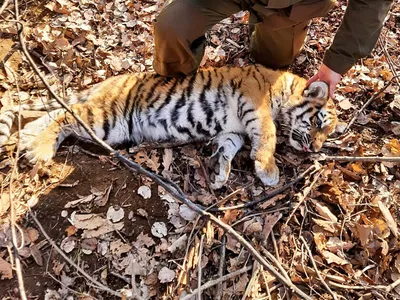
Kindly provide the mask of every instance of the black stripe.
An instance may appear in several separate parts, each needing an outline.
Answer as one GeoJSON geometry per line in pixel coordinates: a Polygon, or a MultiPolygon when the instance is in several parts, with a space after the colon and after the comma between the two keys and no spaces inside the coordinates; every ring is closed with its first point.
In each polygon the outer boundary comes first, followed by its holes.
{"type": "Polygon", "coordinates": [[[137,88],[135,90],[136,84],[132,87],[128,94],[128,99],[127,104],[124,109],[124,114],[125,120],[128,120],[128,126],[129,138],[131,138],[133,133],[133,112],[138,95],[138,93],[140,93],[142,89],[145,85],[143,82],[144,81],[143,79],[137,88]],[[136,97],[133,97],[135,92],[136,91],[136,97]]]}
{"type": "MultiPolygon", "coordinates": [[[[2,124],[6,125],[8,129],[10,129],[12,124],[8,124],[10,123],[8,122],[4,119],[0,119],[0,124],[2,124]]],[[[11,123],[12,123],[12,122],[10,119],[11,123]]]]}
{"type": "Polygon", "coordinates": [[[246,110],[242,113],[241,118],[242,119],[244,119],[247,114],[250,113],[254,113],[255,111],[255,110],[251,108],[246,110]]]}
{"type": "Polygon", "coordinates": [[[211,78],[211,74],[207,74],[209,75],[208,78],[206,85],[204,86],[199,98],[201,106],[203,111],[206,116],[207,120],[206,121],[208,126],[210,127],[211,125],[213,115],[213,111],[207,100],[205,96],[206,92],[210,89],[212,80],[211,78]]]}
{"type": "Polygon", "coordinates": [[[168,127],[167,120],[165,119],[159,119],[159,121],[164,128],[164,129],[166,132],[166,133],[170,132],[168,131],[168,127]]]}
{"type": "Polygon", "coordinates": [[[222,130],[222,128],[219,121],[217,120],[215,120],[215,125],[214,129],[216,132],[216,134],[220,133],[222,130]]]}
{"type": "Polygon", "coordinates": [[[261,90],[261,84],[255,72],[256,71],[253,71],[253,75],[256,80],[258,84],[259,90],[261,90]]]}
{"type": "Polygon", "coordinates": [[[229,141],[234,145],[235,149],[237,146],[231,138],[227,138],[227,141],[229,141]]]}
{"type": "Polygon", "coordinates": [[[251,123],[254,121],[258,120],[258,118],[254,118],[252,119],[251,119],[245,122],[245,127],[246,127],[251,123]]]}
{"type": "Polygon", "coordinates": [[[197,122],[196,129],[197,133],[198,133],[207,137],[210,137],[211,135],[209,131],[205,130],[200,122],[197,122]]]}
{"type": "Polygon", "coordinates": [[[93,129],[94,121],[94,116],[92,111],[89,107],[85,106],[87,113],[87,121],[89,126],[93,129]]]}
{"type": "Polygon", "coordinates": [[[172,124],[176,123],[179,117],[179,109],[185,106],[186,102],[184,97],[185,91],[186,90],[183,90],[181,96],[176,102],[174,109],[172,110],[171,117],[171,122],[172,124]]]}
{"type": "Polygon", "coordinates": [[[193,113],[194,102],[191,102],[189,105],[187,113],[187,119],[192,126],[193,127],[195,127],[195,125],[193,113]]]}
{"type": "Polygon", "coordinates": [[[297,80],[296,79],[295,77],[292,81],[291,86],[290,84],[290,89],[292,93],[293,94],[298,84],[297,80]]]}
{"type": "Polygon", "coordinates": [[[304,111],[300,114],[296,116],[296,120],[297,120],[301,119],[304,115],[313,111],[315,109],[312,107],[310,107],[304,111]]]}
{"type": "Polygon", "coordinates": [[[294,110],[299,108],[299,109],[303,108],[308,105],[309,105],[309,102],[307,101],[305,101],[300,104],[291,108],[289,111],[289,113],[293,112],[294,110]]]}
{"type": "MultiPolygon", "coordinates": [[[[103,117],[104,121],[103,125],[104,135],[103,140],[107,140],[110,132],[110,126],[109,119],[107,117],[106,111],[104,108],[103,113],[103,117]]],[[[116,117],[114,113],[114,122],[112,123],[116,123],[115,122],[116,117]]],[[[111,106],[113,107],[116,105],[111,106]]]]}
{"type": "Polygon", "coordinates": [[[238,112],[238,117],[241,118],[242,118],[243,109],[245,105],[247,102],[245,101],[241,102],[243,95],[242,93],[241,93],[238,98],[239,107],[238,112]]]}
{"type": "Polygon", "coordinates": [[[157,81],[156,79],[148,90],[148,92],[146,96],[145,96],[143,100],[144,104],[149,104],[146,106],[151,107],[154,103],[155,102],[150,102],[150,100],[154,95],[156,89],[161,83],[161,82],[165,80],[162,78],[157,78],[157,81]]]}
{"type": "Polygon", "coordinates": [[[197,73],[193,75],[192,76],[189,81],[186,91],[187,91],[186,96],[187,94],[187,99],[189,99],[191,97],[193,90],[196,78],[198,73],[197,73]]]}
{"type": "Polygon", "coordinates": [[[191,139],[195,139],[195,138],[189,129],[185,127],[179,126],[177,126],[175,127],[178,132],[182,134],[187,134],[191,139]]]}
{"type": "Polygon", "coordinates": [[[172,96],[175,91],[176,88],[178,84],[178,80],[176,78],[174,82],[168,91],[166,95],[166,97],[163,102],[158,108],[156,111],[156,118],[158,118],[160,113],[162,109],[170,103],[172,96]]]}

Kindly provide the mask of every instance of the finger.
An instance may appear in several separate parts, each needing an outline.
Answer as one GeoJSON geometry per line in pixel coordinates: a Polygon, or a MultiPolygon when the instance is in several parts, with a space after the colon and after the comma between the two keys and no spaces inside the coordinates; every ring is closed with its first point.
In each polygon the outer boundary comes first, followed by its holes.
{"type": "Polygon", "coordinates": [[[336,88],[336,84],[330,83],[329,86],[329,94],[332,99],[334,99],[334,93],[336,88]]]}
{"type": "Polygon", "coordinates": [[[317,81],[319,78],[319,76],[317,72],[316,74],[309,79],[306,84],[306,88],[307,87],[313,82],[317,81]]]}

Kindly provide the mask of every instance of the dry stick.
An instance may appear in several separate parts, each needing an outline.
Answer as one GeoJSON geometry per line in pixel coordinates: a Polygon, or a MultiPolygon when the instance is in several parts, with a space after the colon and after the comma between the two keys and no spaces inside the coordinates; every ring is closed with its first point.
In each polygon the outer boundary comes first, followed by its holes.
{"type": "Polygon", "coordinates": [[[392,80],[398,77],[399,76],[393,76],[390,81],[382,88],[379,91],[369,98],[369,100],[365,102],[363,106],[357,111],[351,120],[348,124],[343,133],[343,134],[347,133],[350,128],[361,114],[365,109],[367,107],[383,92],[392,84],[392,80]]]}
{"type": "Polygon", "coordinates": [[[279,188],[272,190],[271,192],[264,196],[259,199],[241,204],[233,206],[216,208],[209,209],[209,211],[214,212],[230,210],[237,209],[242,209],[253,206],[260,203],[264,202],[280,194],[291,187],[297,183],[305,177],[311,172],[315,169],[315,165],[312,165],[302,173],[295,179],[287,184],[279,188]]]}
{"type": "MultiPolygon", "coordinates": [[[[388,52],[387,48],[384,44],[381,37],[380,36],[378,40],[380,45],[380,46],[385,54],[386,60],[392,73],[396,78],[395,78],[398,85],[400,85],[400,84],[397,73],[396,68],[394,65],[393,61],[389,53],[388,52]]],[[[387,32],[386,33],[387,35],[387,32]]]]}
{"type": "Polygon", "coordinates": [[[4,1],[0,9],[0,15],[2,15],[2,14],[8,5],[9,1],[10,0],[4,0],[4,1]]]}
{"type": "MultiPolygon", "coordinates": [[[[88,134],[93,140],[115,157],[130,170],[136,171],[152,179],[158,184],[162,186],[173,197],[182,203],[186,204],[190,208],[201,216],[205,217],[230,234],[241,243],[244,248],[267,270],[275,276],[278,280],[284,284],[293,292],[304,299],[311,300],[309,296],[290,281],[274,269],[272,265],[268,263],[252,245],[230,226],[224,223],[213,215],[207,212],[199,206],[189,200],[178,186],[170,181],[147,170],[122,155],[102,140],[98,138],[90,127],[78,116],[70,109],[62,99],[55,94],[41,73],[27,50],[22,34],[21,25],[18,34],[21,47],[29,63],[50,93],[54,98],[66,111],[72,115],[79,124],[88,134]]],[[[18,10],[18,0],[15,0],[15,9],[18,10]]],[[[116,292],[104,286],[106,288],[112,293],[116,292]]]]}
{"type": "Polygon", "coordinates": [[[297,210],[303,202],[304,202],[311,190],[311,189],[313,186],[317,181],[321,174],[322,174],[323,170],[322,170],[318,172],[318,173],[315,177],[313,181],[310,185],[310,186],[305,188],[308,190],[306,190],[304,195],[301,198],[299,202],[295,207],[289,216],[285,223],[285,225],[288,225],[289,222],[297,210]]]}
{"type": "MultiPolygon", "coordinates": [[[[14,176],[16,175],[17,169],[18,160],[20,151],[20,141],[21,119],[21,110],[19,107],[18,114],[18,128],[17,147],[16,154],[12,168],[9,186],[10,210],[10,216],[12,243],[14,253],[15,267],[14,269],[17,275],[18,284],[19,288],[19,292],[22,300],[27,300],[27,298],[24,284],[24,280],[22,272],[21,261],[18,252],[17,246],[18,240],[16,230],[16,216],[15,207],[17,203],[12,193],[14,176]]],[[[19,96],[19,86],[18,81],[13,70],[10,70],[13,75],[16,85],[18,94],[19,96]]],[[[19,19],[18,13],[16,16],[17,20],[19,19]]],[[[21,235],[21,239],[23,243],[23,235],[21,235]]],[[[19,105],[21,102],[19,98],[19,105]]]]}
{"type": "Polygon", "coordinates": [[[307,251],[313,266],[318,277],[326,289],[332,296],[334,300],[338,300],[337,295],[333,292],[329,286],[323,278],[318,268],[312,255],[312,253],[305,240],[303,236],[300,236],[300,239],[304,245],[307,251]]]}
{"type": "Polygon", "coordinates": [[[357,161],[364,162],[389,162],[400,163],[400,156],[396,157],[387,157],[371,156],[367,157],[353,156],[326,156],[324,155],[317,159],[319,161],[336,161],[357,162],[357,161]]]}
{"type": "Polygon", "coordinates": [[[253,272],[251,278],[247,284],[247,286],[245,291],[241,298],[242,300],[246,300],[248,296],[251,291],[252,287],[256,280],[258,280],[260,273],[261,268],[262,268],[258,262],[256,261],[254,261],[253,266],[253,272]]]}
{"type": "Polygon", "coordinates": [[[75,263],[58,247],[56,243],[52,240],[44,229],[42,225],[37,218],[34,213],[31,213],[31,216],[34,221],[44,236],[55,250],[71,265],[80,273],[87,279],[94,284],[95,287],[102,290],[107,292],[112,295],[119,297],[122,297],[122,294],[111,289],[101,283],[97,281],[93,278],[80,267],[75,263]]]}
{"type": "MultiPolygon", "coordinates": [[[[226,244],[227,240],[226,235],[223,235],[221,239],[220,258],[220,262],[218,272],[218,278],[222,277],[224,272],[225,261],[226,251],[226,244]]],[[[222,298],[223,294],[223,284],[224,283],[220,282],[217,287],[217,293],[215,298],[216,300],[220,300],[222,298]]]]}
{"type": "Polygon", "coordinates": [[[262,252],[266,257],[272,261],[273,261],[276,266],[289,281],[290,279],[290,278],[286,271],[283,267],[281,263],[277,260],[275,256],[270,253],[265,247],[261,246],[260,247],[262,252]]]}
{"type": "MultiPolygon", "coordinates": [[[[248,271],[252,269],[252,266],[248,266],[240,269],[236,271],[208,282],[201,286],[200,288],[202,291],[207,289],[220,283],[228,280],[248,271]]],[[[191,294],[187,295],[180,299],[181,300],[188,300],[193,298],[197,296],[198,294],[198,289],[195,289],[191,294]]],[[[307,296],[309,300],[310,298],[309,297],[307,296]]]]}
{"type": "Polygon", "coordinates": [[[201,267],[202,259],[202,255],[204,243],[204,234],[201,235],[199,254],[198,263],[198,295],[197,299],[200,300],[202,299],[201,291],[202,292],[201,288],[202,270],[202,265],[201,267]]]}

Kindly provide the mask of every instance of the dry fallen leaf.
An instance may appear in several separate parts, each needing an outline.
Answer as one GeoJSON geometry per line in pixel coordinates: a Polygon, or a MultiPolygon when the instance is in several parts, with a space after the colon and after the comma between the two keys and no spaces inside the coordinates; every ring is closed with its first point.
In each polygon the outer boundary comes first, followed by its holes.
{"type": "Polygon", "coordinates": [[[2,258],[0,256],[0,271],[1,279],[11,279],[13,276],[12,272],[12,268],[11,264],[6,261],[2,258]]]}
{"type": "Polygon", "coordinates": [[[267,241],[269,236],[272,231],[273,228],[278,221],[282,218],[282,214],[278,212],[276,212],[266,216],[264,219],[263,236],[266,241],[267,241]]]}
{"type": "Polygon", "coordinates": [[[151,189],[147,186],[144,185],[139,187],[137,193],[143,197],[144,199],[148,199],[151,198],[151,189]]]}
{"type": "Polygon", "coordinates": [[[107,219],[111,220],[114,223],[121,221],[124,217],[124,212],[123,208],[119,207],[115,208],[112,206],[111,205],[107,211],[107,219]]]}
{"type": "Polygon", "coordinates": [[[163,222],[154,222],[151,228],[151,233],[155,236],[160,238],[166,236],[167,234],[167,228],[165,223],[163,222]]]}
{"type": "Polygon", "coordinates": [[[336,255],[328,251],[322,251],[321,253],[322,255],[326,260],[328,264],[330,264],[334,263],[340,265],[345,265],[350,264],[347,260],[343,259],[336,255]]]}
{"type": "Polygon", "coordinates": [[[159,271],[158,276],[159,281],[160,279],[160,283],[164,283],[171,282],[175,277],[175,271],[172,270],[166,267],[164,267],[159,271]]]}
{"type": "Polygon", "coordinates": [[[197,214],[194,210],[190,209],[186,204],[182,204],[179,208],[179,215],[184,219],[188,221],[192,221],[193,220],[196,218],[197,214]]]}
{"type": "Polygon", "coordinates": [[[378,206],[382,214],[386,221],[388,226],[396,238],[398,237],[398,229],[397,224],[389,210],[383,203],[382,201],[378,201],[378,206]]]}

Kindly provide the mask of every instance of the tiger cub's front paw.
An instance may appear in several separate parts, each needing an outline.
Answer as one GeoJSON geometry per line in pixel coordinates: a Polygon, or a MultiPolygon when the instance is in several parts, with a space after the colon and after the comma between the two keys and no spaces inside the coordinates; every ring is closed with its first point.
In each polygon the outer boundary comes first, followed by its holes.
{"type": "Polygon", "coordinates": [[[276,165],[274,159],[271,163],[267,164],[261,162],[257,160],[255,162],[255,170],[257,175],[264,185],[270,186],[274,186],[278,184],[279,182],[279,170],[277,166],[276,165]]]}
{"type": "Polygon", "coordinates": [[[212,190],[220,189],[227,181],[228,180],[231,168],[231,161],[225,157],[224,157],[223,153],[219,152],[216,152],[211,158],[209,163],[209,167],[211,171],[210,174],[210,179],[211,181],[210,186],[212,190]]]}

